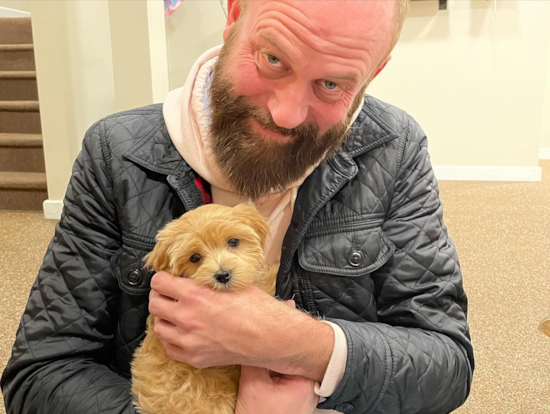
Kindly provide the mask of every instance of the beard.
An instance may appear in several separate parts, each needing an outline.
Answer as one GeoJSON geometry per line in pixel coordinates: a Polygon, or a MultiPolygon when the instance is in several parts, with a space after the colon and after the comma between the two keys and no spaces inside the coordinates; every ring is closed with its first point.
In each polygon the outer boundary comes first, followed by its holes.
{"type": "Polygon", "coordinates": [[[347,137],[351,117],[361,102],[363,93],[356,97],[345,121],[336,124],[324,134],[320,136],[318,126],[310,122],[305,122],[292,129],[282,128],[276,125],[268,111],[247,103],[243,97],[234,98],[232,92],[234,88],[232,82],[222,74],[231,41],[225,45],[215,66],[211,87],[211,113],[210,134],[213,154],[221,171],[237,193],[254,202],[268,194],[283,192],[293,183],[302,178],[310,168],[333,155],[347,137]],[[278,140],[263,136],[253,125],[253,120],[263,127],[286,137],[278,140]]]}

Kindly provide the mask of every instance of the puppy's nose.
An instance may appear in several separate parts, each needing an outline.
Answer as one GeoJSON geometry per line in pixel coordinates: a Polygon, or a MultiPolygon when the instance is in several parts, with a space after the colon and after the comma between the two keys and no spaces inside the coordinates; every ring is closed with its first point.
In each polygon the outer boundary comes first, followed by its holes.
{"type": "Polygon", "coordinates": [[[223,269],[221,269],[214,274],[215,279],[220,283],[225,284],[229,282],[232,276],[231,271],[223,269]]]}

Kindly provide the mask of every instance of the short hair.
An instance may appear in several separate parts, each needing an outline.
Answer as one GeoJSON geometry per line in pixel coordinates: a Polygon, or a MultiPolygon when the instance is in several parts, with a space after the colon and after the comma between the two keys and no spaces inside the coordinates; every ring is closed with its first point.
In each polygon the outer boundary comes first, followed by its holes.
{"type": "Polygon", "coordinates": [[[390,53],[395,46],[400,37],[405,20],[408,13],[410,4],[410,0],[397,0],[398,4],[397,5],[396,22],[393,41],[390,48],[390,53]]]}

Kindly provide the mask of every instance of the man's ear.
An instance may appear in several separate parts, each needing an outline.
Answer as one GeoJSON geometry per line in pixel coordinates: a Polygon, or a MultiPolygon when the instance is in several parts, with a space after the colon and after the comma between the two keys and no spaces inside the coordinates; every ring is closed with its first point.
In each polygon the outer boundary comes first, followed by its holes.
{"type": "Polygon", "coordinates": [[[383,63],[376,71],[371,81],[375,79],[378,74],[384,69],[387,64],[391,59],[391,55],[389,55],[383,63]]]}
{"type": "Polygon", "coordinates": [[[233,26],[237,20],[240,15],[241,11],[241,7],[240,0],[228,0],[227,9],[228,7],[228,14],[227,19],[226,26],[223,32],[223,38],[225,42],[233,26]]]}

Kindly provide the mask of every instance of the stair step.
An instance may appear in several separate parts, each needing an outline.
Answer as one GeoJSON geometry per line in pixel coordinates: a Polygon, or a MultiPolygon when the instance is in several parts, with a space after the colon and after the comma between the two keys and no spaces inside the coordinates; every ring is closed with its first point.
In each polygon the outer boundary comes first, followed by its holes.
{"type": "Polygon", "coordinates": [[[38,93],[36,75],[36,71],[0,71],[0,101],[34,101],[38,100],[38,93]]]}
{"type": "Polygon", "coordinates": [[[33,43],[31,17],[5,17],[0,19],[0,42],[3,44],[26,44],[33,43]]]}
{"type": "Polygon", "coordinates": [[[45,173],[45,165],[42,135],[38,134],[0,134],[0,172],[22,172],[45,173]]]}
{"type": "Polygon", "coordinates": [[[27,43],[29,44],[0,44],[0,51],[33,51],[34,47],[32,43],[27,43]]]}
{"type": "Polygon", "coordinates": [[[45,164],[43,148],[41,147],[19,147],[15,146],[9,147],[0,147],[0,172],[35,173],[45,173],[45,164]]]}
{"type": "Polygon", "coordinates": [[[36,79],[36,71],[0,71],[0,79],[36,79]]]}
{"type": "Polygon", "coordinates": [[[21,148],[43,148],[43,139],[41,134],[20,134],[0,133],[0,148],[12,147],[21,148]]]}
{"type": "Polygon", "coordinates": [[[0,111],[15,112],[39,112],[39,101],[0,101],[0,111]]]}
{"type": "Polygon", "coordinates": [[[0,172],[0,189],[5,190],[32,190],[47,191],[46,173],[33,173],[29,172],[25,173],[17,172],[0,172]]]}
{"type": "Polygon", "coordinates": [[[41,134],[41,125],[38,101],[0,101],[0,133],[33,134],[41,134]]]}
{"type": "Polygon", "coordinates": [[[0,189],[0,210],[11,210],[34,211],[42,211],[44,201],[48,199],[48,194],[46,190],[6,190],[0,189]]]}
{"type": "Polygon", "coordinates": [[[33,44],[0,44],[0,71],[35,71],[35,66],[34,49],[33,44]]]}

